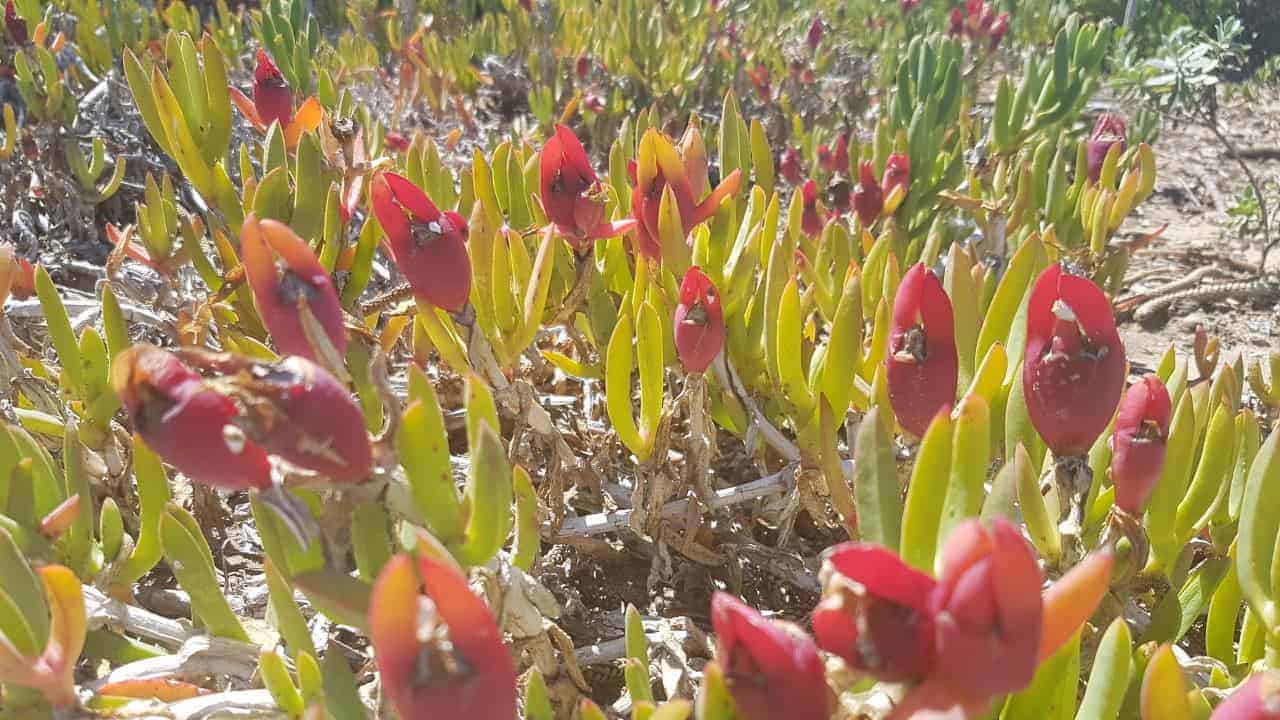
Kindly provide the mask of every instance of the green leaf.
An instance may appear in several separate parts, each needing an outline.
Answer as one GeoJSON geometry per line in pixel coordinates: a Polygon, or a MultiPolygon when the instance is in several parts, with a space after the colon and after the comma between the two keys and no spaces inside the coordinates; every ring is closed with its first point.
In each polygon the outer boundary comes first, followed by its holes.
{"type": "Polygon", "coordinates": [[[859,532],[862,539],[896,550],[902,533],[903,509],[895,459],[893,439],[880,418],[880,408],[872,408],[862,420],[857,433],[854,468],[855,478],[855,499],[859,532]]]}
{"type": "Polygon", "coordinates": [[[1129,682],[1132,650],[1132,641],[1128,626],[1124,618],[1117,618],[1111,624],[1101,640],[1093,660],[1093,665],[1079,709],[1075,720],[1092,720],[1117,717],[1121,709],[1129,682]]]}
{"type": "Polygon", "coordinates": [[[113,587],[129,588],[159,562],[163,553],[160,537],[160,518],[170,498],[168,481],[161,462],[140,437],[135,435],[133,443],[134,455],[134,470],[139,500],[139,530],[131,555],[115,572],[113,587]]]}
{"type": "Polygon", "coordinates": [[[950,471],[954,428],[949,414],[939,413],[931,422],[920,445],[908,488],[902,523],[901,555],[904,562],[927,574],[933,571],[935,554],[939,544],[939,534],[950,471]]]}
{"type": "Polygon", "coordinates": [[[66,382],[63,386],[63,391],[72,393],[77,397],[83,398],[84,390],[82,374],[82,364],[78,344],[67,313],[57,289],[45,268],[38,265],[35,269],[35,285],[37,294],[46,322],[47,328],[66,382]]]}
{"type": "Polygon", "coordinates": [[[371,585],[347,573],[327,567],[294,575],[293,582],[320,611],[336,622],[363,630],[367,625],[368,611],[372,589],[371,585]]]}
{"type": "Polygon", "coordinates": [[[944,544],[952,529],[963,519],[979,515],[985,495],[984,485],[990,458],[990,426],[989,409],[986,401],[977,396],[967,396],[957,409],[953,440],[950,473],[939,534],[940,542],[944,544]]]}
{"type": "Polygon", "coordinates": [[[195,518],[188,512],[176,504],[168,503],[160,519],[160,537],[165,556],[174,575],[190,597],[193,616],[214,635],[247,642],[249,638],[224,596],[217,578],[211,552],[195,518]]]}
{"type": "Polygon", "coordinates": [[[464,499],[470,512],[465,531],[465,538],[455,553],[461,563],[468,566],[481,565],[488,562],[504,544],[511,530],[513,522],[512,504],[513,500],[512,472],[504,449],[495,431],[486,424],[480,426],[476,445],[471,450],[471,464],[464,499]]]}
{"type": "Polygon", "coordinates": [[[294,591],[288,580],[268,557],[264,559],[264,572],[268,589],[268,618],[274,621],[274,625],[283,639],[290,654],[296,656],[302,652],[314,653],[315,649],[311,638],[309,627],[294,598],[294,591]]]}

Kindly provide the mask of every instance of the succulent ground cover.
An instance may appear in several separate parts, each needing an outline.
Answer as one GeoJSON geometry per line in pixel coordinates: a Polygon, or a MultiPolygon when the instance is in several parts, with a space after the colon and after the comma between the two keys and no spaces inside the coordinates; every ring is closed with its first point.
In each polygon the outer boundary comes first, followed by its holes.
{"type": "Polygon", "coordinates": [[[873,2],[551,2],[159,4],[123,0],[7,1],[0,39],[0,301],[0,717],[589,719],[1105,718],[1246,720],[1280,716],[1276,550],[1280,540],[1280,352],[1276,352],[1272,155],[1232,128],[1274,121],[1266,63],[1252,84],[1225,86],[1244,26],[1224,20],[1216,31],[1118,29],[1105,3],[873,2]],[[1236,234],[1219,248],[1189,240],[1188,228],[1220,223],[1236,234]],[[1207,194],[1222,208],[1208,223],[1187,209],[1207,194]]]}

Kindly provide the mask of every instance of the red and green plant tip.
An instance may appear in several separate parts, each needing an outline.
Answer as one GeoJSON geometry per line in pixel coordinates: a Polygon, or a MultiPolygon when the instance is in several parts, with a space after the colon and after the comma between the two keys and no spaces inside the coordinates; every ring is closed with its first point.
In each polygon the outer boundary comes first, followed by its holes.
{"type": "Polygon", "coordinates": [[[853,207],[860,221],[864,227],[869,227],[879,218],[884,206],[884,196],[882,188],[875,176],[874,167],[870,161],[863,161],[859,167],[859,183],[852,189],[853,207]]]}
{"type": "Polygon", "coordinates": [[[742,178],[740,169],[736,169],[707,196],[699,201],[700,194],[695,194],[694,180],[707,177],[705,154],[700,155],[693,154],[682,156],[670,139],[655,129],[649,128],[640,142],[637,159],[627,165],[632,183],[632,206],[637,225],[637,248],[642,255],[651,259],[661,260],[658,220],[661,201],[665,189],[670,188],[677,205],[683,231],[686,236],[695,226],[711,217],[724,199],[736,193],[742,178]]]}
{"type": "Polygon", "coordinates": [[[910,268],[903,278],[895,298],[889,341],[885,363],[890,403],[900,425],[913,435],[922,438],[930,423],[940,410],[954,402],[958,380],[958,359],[955,341],[954,320],[951,302],[937,276],[921,262],[910,268]]]}
{"type": "Polygon", "coordinates": [[[345,352],[346,341],[341,304],[329,275],[308,245],[285,224],[269,219],[260,220],[251,213],[245,220],[241,232],[241,249],[246,276],[258,309],[282,355],[297,355],[316,361],[317,353],[305,329],[302,312],[304,307],[314,318],[340,357],[345,352]]]}
{"type": "Polygon", "coordinates": [[[1115,506],[1130,515],[1139,516],[1143,511],[1162,472],[1172,415],[1171,400],[1165,385],[1155,375],[1146,375],[1127,389],[1119,405],[1112,438],[1111,476],[1115,489],[1115,506]]]}
{"type": "Polygon", "coordinates": [[[562,234],[580,255],[590,250],[594,240],[620,235],[634,227],[636,221],[632,219],[610,222],[605,219],[607,194],[590,164],[589,158],[583,146],[571,129],[557,124],[554,135],[545,143],[540,155],[541,185],[541,200],[546,213],[558,232],[562,234]]]}
{"type": "Polygon", "coordinates": [[[1256,672],[1237,688],[1216,708],[1211,716],[1212,720],[1280,720],[1280,673],[1272,668],[1256,672]]]}
{"type": "MultiPolygon", "coordinates": [[[[43,648],[38,655],[27,655],[17,649],[8,638],[0,633],[0,682],[24,686],[38,691],[53,708],[63,710],[73,707],[77,701],[75,670],[86,640],[87,619],[80,581],[72,570],[60,565],[47,565],[38,569],[37,573],[44,587],[45,599],[49,612],[48,635],[43,648]]],[[[10,615],[10,622],[20,620],[20,616],[10,615]]],[[[38,710],[26,710],[37,716],[38,710]]],[[[15,715],[28,716],[19,711],[15,715]]]]}
{"type": "Polygon", "coordinates": [[[801,227],[802,231],[810,237],[816,237],[821,234],[824,226],[823,215],[819,207],[817,184],[812,178],[805,182],[802,188],[803,209],[801,227]]]}
{"type": "Polygon", "coordinates": [[[937,584],[933,578],[907,565],[894,553],[880,546],[864,543],[846,543],[830,551],[822,568],[823,596],[812,616],[813,628],[819,647],[842,658],[852,669],[886,682],[920,681],[933,670],[935,655],[935,631],[929,599],[937,584]]]}
{"type": "Polygon", "coordinates": [[[1098,182],[1106,158],[1113,145],[1119,145],[1119,152],[1123,154],[1127,148],[1127,130],[1125,121],[1121,116],[1111,113],[1103,113],[1097,120],[1086,144],[1089,178],[1091,182],[1098,182]]]}
{"type": "Polygon", "coordinates": [[[274,122],[278,122],[282,129],[289,125],[293,114],[293,94],[286,80],[265,50],[260,49],[256,56],[256,66],[254,71],[253,94],[254,106],[263,124],[268,126],[274,122]]]}
{"type": "Polygon", "coordinates": [[[472,279],[471,264],[466,245],[468,226],[462,216],[452,211],[441,212],[420,188],[401,175],[385,172],[374,178],[370,191],[373,210],[386,235],[390,253],[419,300],[451,312],[460,311],[468,302],[472,279]]]}
{"type": "Polygon", "coordinates": [[[152,346],[138,345],[124,351],[113,364],[113,385],[133,420],[135,430],[157,454],[196,482],[229,490],[253,488],[263,490],[271,486],[270,454],[337,482],[356,482],[367,477],[372,467],[372,449],[361,412],[344,386],[325,370],[309,360],[296,356],[272,363],[257,362],[238,356],[183,349],[180,356],[152,346]],[[215,377],[203,378],[192,366],[215,372],[215,377]]]}
{"type": "Polygon", "coordinates": [[[782,154],[779,163],[781,174],[787,181],[793,185],[797,185],[801,183],[803,172],[798,151],[794,146],[788,145],[782,154]]]}
{"type": "Polygon", "coordinates": [[[937,670],[955,687],[985,698],[1015,692],[1027,686],[1035,673],[1041,641],[1043,605],[1040,592],[1043,581],[1035,551],[1012,523],[998,517],[989,529],[979,521],[968,521],[958,526],[948,540],[942,556],[942,571],[932,601],[937,632],[937,670]]]}
{"type": "Polygon", "coordinates": [[[271,485],[271,467],[266,451],[250,439],[235,422],[239,412],[234,401],[207,385],[199,374],[171,353],[152,346],[136,345],[122,352],[113,363],[112,373],[113,385],[133,421],[134,430],[160,457],[196,482],[228,490],[265,489],[271,485]]]}
{"type": "Polygon", "coordinates": [[[369,606],[369,633],[384,692],[403,720],[435,720],[439,718],[467,718],[477,720],[510,720],[516,716],[516,668],[488,606],[470,590],[465,575],[449,562],[422,554],[414,558],[401,553],[387,562],[374,585],[369,606]]]}
{"type": "Polygon", "coordinates": [[[886,212],[892,214],[904,198],[908,190],[910,182],[910,161],[907,155],[899,153],[889,155],[881,181],[882,189],[887,207],[886,212]]]}
{"type": "Polygon", "coordinates": [[[16,45],[22,46],[27,44],[28,40],[28,30],[26,21],[18,15],[13,0],[7,0],[5,8],[4,18],[6,30],[16,45]]]}
{"type": "Polygon", "coordinates": [[[799,629],[770,621],[734,596],[718,591],[712,597],[711,615],[718,646],[717,655],[739,716],[745,720],[772,720],[785,717],[795,720],[828,720],[832,709],[832,697],[825,680],[825,668],[814,642],[799,629]]]}
{"type": "Polygon", "coordinates": [[[1124,386],[1126,371],[1126,353],[1117,330],[1111,306],[1102,290],[1090,280],[1069,273],[1058,263],[1045,269],[1036,281],[1027,307],[1027,337],[1023,368],[1023,384],[1028,412],[1033,425],[1057,457],[1083,456],[1110,422],[1124,386]]]}
{"type": "Polygon", "coordinates": [[[691,266],[685,275],[680,288],[680,301],[675,310],[673,319],[674,337],[677,353],[687,373],[697,374],[705,372],[723,348],[726,332],[720,296],[710,279],[698,266],[691,266]]]}

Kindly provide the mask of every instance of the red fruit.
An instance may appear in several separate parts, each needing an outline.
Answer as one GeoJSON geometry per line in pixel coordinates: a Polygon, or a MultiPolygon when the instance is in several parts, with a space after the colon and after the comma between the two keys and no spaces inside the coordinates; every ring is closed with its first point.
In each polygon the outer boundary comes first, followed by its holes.
{"type": "Polygon", "coordinates": [[[570,238],[576,249],[582,252],[590,247],[590,233],[603,223],[605,210],[604,194],[584,148],[574,133],[564,125],[557,125],[555,133],[544,146],[540,156],[541,178],[541,199],[545,212],[560,232],[570,238]]]}
{"type": "Polygon", "coordinates": [[[757,95],[762,102],[768,103],[772,97],[772,92],[770,75],[768,69],[762,65],[757,65],[754,69],[748,68],[746,72],[750,80],[757,95]]]}
{"type": "Polygon", "coordinates": [[[900,0],[900,6],[903,13],[906,14],[910,12],[920,5],[920,0],[900,0]]]}
{"type": "Polygon", "coordinates": [[[591,61],[587,54],[583,51],[577,58],[575,62],[575,72],[579,81],[584,81],[589,73],[591,66],[591,61]]]}
{"type": "Polygon", "coordinates": [[[816,237],[822,232],[824,225],[821,212],[818,207],[818,193],[816,184],[813,179],[808,179],[802,188],[803,210],[801,228],[805,234],[811,237],[816,237]]]}
{"type": "Polygon", "coordinates": [[[600,113],[604,112],[607,106],[603,98],[599,95],[595,93],[587,93],[583,99],[583,107],[592,112],[596,113],[600,113]]]}
{"type": "Polygon", "coordinates": [[[802,171],[799,153],[795,147],[788,145],[782,154],[779,164],[782,176],[793,185],[800,184],[802,176],[802,171]]]}
{"type": "Polygon", "coordinates": [[[282,129],[288,126],[292,118],[293,110],[293,97],[289,85],[268,54],[260,49],[257,54],[257,64],[254,72],[253,99],[255,108],[264,125],[269,126],[274,122],[279,122],[282,129]]]}
{"type": "Polygon", "coordinates": [[[673,316],[674,338],[678,355],[687,373],[704,373],[723,348],[726,332],[719,294],[711,281],[698,266],[693,266],[685,273],[680,290],[680,299],[673,316]]]}
{"type": "Polygon", "coordinates": [[[853,188],[853,206],[863,226],[870,227],[879,217],[883,209],[884,201],[883,190],[875,177],[872,162],[865,161],[860,164],[859,171],[860,183],[853,188]]]}
{"type": "Polygon", "coordinates": [[[1162,472],[1172,414],[1171,400],[1165,385],[1155,375],[1147,375],[1129,387],[1119,405],[1112,440],[1111,476],[1115,489],[1115,506],[1132,515],[1141,515],[1162,472]]]}
{"type": "Polygon", "coordinates": [[[844,173],[849,171],[850,166],[850,160],[848,144],[848,133],[841,133],[837,138],[832,153],[832,171],[844,173]]]}
{"type": "Polygon", "coordinates": [[[958,361],[955,341],[953,312],[951,302],[938,278],[921,262],[909,269],[903,278],[896,295],[886,360],[886,376],[891,406],[900,425],[915,436],[922,437],[933,419],[941,409],[954,402],[958,380],[958,361]]]}
{"type": "Polygon", "coordinates": [[[993,51],[1000,44],[1009,29],[1009,12],[1001,12],[996,18],[990,29],[990,47],[993,51]]]}
{"type": "Polygon", "coordinates": [[[265,489],[271,485],[270,465],[266,452],[235,423],[240,411],[232,400],[206,384],[201,376],[171,353],[152,346],[137,345],[122,352],[113,364],[112,378],[114,387],[133,420],[135,432],[163,459],[196,482],[229,490],[252,488],[265,489]]]}
{"type": "Polygon", "coordinates": [[[1280,672],[1268,668],[1254,673],[1234,690],[1213,712],[1210,720],[1280,720],[1280,672]]]}
{"type": "Polygon", "coordinates": [[[364,415],[346,388],[327,371],[306,358],[294,356],[269,364],[253,364],[245,377],[235,379],[251,393],[256,403],[249,430],[267,452],[278,456],[299,467],[319,473],[335,481],[348,483],[361,481],[369,476],[373,463],[372,448],[366,428],[364,415]]]}
{"type": "Polygon", "coordinates": [[[1092,444],[1109,423],[1123,389],[1126,371],[1125,350],[1117,331],[1110,303],[1100,288],[1088,279],[1066,273],[1059,263],[1046,269],[1037,279],[1028,303],[1026,347],[1023,368],[1024,393],[1030,420],[1057,457],[1086,455],[1092,444]]]}
{"type": "Polygon", "coordinates": [[[411,144],[410,140],[400,133],[394,132],[388,132],[384,138],[384,143],[388,150],[400,152],[404,152],[408,150],[411,144]]]}
{"type": "Polygon", "coordinates": [[[1127,148],[1126,136],[1127,130],[1124,119],[1118,115],[1110,113],[1104,113],[1098,118],[1086,145],[1089,177],[1092,182],[1097,182],[1106,157],[1112,146],[1118,144],[1120,148],[1119,152],[1124,153],[1127,148]]]}
{"type": "Polygon", "coordinates": [[[405,177],[385,171],[374,179],[370,191],[371,202],[376,216],[386,235],[391,254],[419,300],[451,312],[460,311],[468,302],[471,284],[471,265],[466,246],[468,227],[461,215],[451,211],[441,212],[421,190],[405,177]]]}
{"type": "Polygon", "coordinates": [[[815,14],[807,32],[806,41],[811,50],[817,48],[821,43],[824,33],[824,25],[820,14],[815,14]]]}
{"type": "Polygon", "coordinates": [[[283,355],[298,355],[315,361],[317,354],[305,332],[301,312],[303,305],[309,310],[340,356],[345,352],[346,342],[342,308],[330,277],[309,246],[285,224],[269,219],[259,220],[251,213],[244,221],[241,237],[241,249],[246,276],[261,316],[269,329],[277,347],[283,355]]]}
{"type": "Polygon", "coordinates": [[[833,172],[835,169],[834,157],[830,148],[825,144],[820,144],[817,150],[817,156],[820,167],[829,172],[833,172]]]}
{"type": "Polygon", "coordinates": [[[959,36],[963,34],[965,17],[964,12],[959,8],[953,8],[949,17],[949,22],[948,35],[955,36],[959,36]]]}
{"type": "Polygon", "coordinates": [[[977,519],[965,521],[954,530],[943,551],[941,576],[931,598],[937,629],[937,662],[935,672],[951,686],[979,696],[996,696],[1019,691],[1029,684],[1036,670],[1043,617],[1043,603],[1040,592],[1043,579],[1034,550],[1011,522],[998,516],[990,529],[977,519]]]}
{"type": "Polygon", "coordinates": [[[883,191],[886,196],[890,196],[900,187],[904,195],[909,187],[910,179],[910,160],[905,154],[895,153],[890,155],[887,160],[882,182],[883,191]]]}
{"type": "Polygon", "coordinates": [[[717,655],[739,716],[746,720],[774,720],[785,717],[791,720],[828,720],[832,709],[832,697],[826,683],[823,663],[812,640],[801,631],[767,620],[757,611],[731,595],[718,591],[713,595],[711,613],[718,646],[717,655]]]}
{"type": "Polygon", "coordinates": [[[5,26],[10,36],[16,45],[22,46],[28,43],[28,33],[27,24],[25,20],[18,16],[13,0],[8,0],[6,3],[4,16],[5,26]]]}
{"type": "Polygon", "coordinates": [[[387,562],[374,585],[369,606],[369,633],[384,693],[403,720],[434,720],[440,718],[467,718],[471,720],[510,720],[517,715],[516,668],[487,604],[472,592],[464,575],[450,563],[420,553],[416,559],[401,553],[387,562]]]}
{"type": "Polygon", "coordinates": [[[813,628],[819,647],[842,658],[854,669],[887,682],[919,681],[930,673],[934,665],[935,647],[933,618],[929,602],[937,584],[931,577],[907,565],[889,550],[872,544],[849,542],[832,548],[823,569],[824,594],[813,615],[813,628]]]}

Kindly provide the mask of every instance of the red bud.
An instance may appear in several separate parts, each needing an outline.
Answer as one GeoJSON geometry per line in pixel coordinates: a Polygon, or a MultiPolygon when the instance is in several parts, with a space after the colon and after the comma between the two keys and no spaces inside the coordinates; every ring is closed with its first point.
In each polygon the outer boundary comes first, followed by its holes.
{"type": "Polygon", "coordinates": [[[826,684],[823,663],[812,640],[798,630],[765,619],[760,613],[734,597],[723,592],[713,594],[711,615],[718,642],[718,656],[739,715],[745,720],[773,720],[784,717],[794,720],[828,720],[832,709],[831,693],[826,684]]]}
{"type": "Polygon", "coordinates": [[[938,278],[920,262],[906,272],[896,294],[886,362],[889,397],[894,413],[902,427],[921,438],[939,410],[954,402],[958,380],[958,361],[955,343],[953,310],[950,300],[938,278]]]}
{"type": "Polygon", "coordinates": [[[824,25],[820,14],[815,14],[807,32],[806,41],[810,49],[816,49],[821,43],[824,33],[824,25]]]}
{"type": "Polygon", "coordinates": [[[822,233],[824,225],[821,212],[818,207],[818,193],[816,184],[813,179],[808,179],[802,188],[803,211],[802,216],[801,228],[805,234],[811,237],[815,237],[822,233]]]}
{"type": "Polygon", "coordinates": [[[451,312],[460,311],[468,302],[471,284],[471,265],[466,246],[468,227],[466,221],[456,212],[438,210],[425,193],[406,178],[395,173],[385,172],[374,178],[371,188],[371,203],[378,220],[386,234],[391,254],[419,300],[451,312]]]}
{"type": "Polygon", "coordinates": [[[920,0],[900,0],[900,6],[903,13],[906,14],[910,12],[920,5],[920,0]]]}
{"type": "Polygon", "coordinates": [[[895,189],[901,187],[903,194],[907,191],[910,181],[910,160],[905,154],[896,153],[889,155],[882,180],[883,192],[887,195],[892,195],[895,189]]]}
{"type": "Polygon", "coordinates": [[[768,69],[762,65],[758,65],[754,68],[748,68],[746,72],[750,80],[757,95],[762,102],[766,103],[770,102],[772,95],[772,91],[770,75],[768,69]]]}
{"type": "Polygon", "coordinates": [[[251,213],[244,221],[241,237],[241,249],[246,276],[254,296],[255,302],[281,354],[302,356],[315,361],[317,355],[304,330],[301,309],[305,305],[340,355],[345,352],[346,340],[341,306],[330,277],[307,244],[285,224],[269,219],[259,220],[251,213]]]}
{"type": "Polygon", "coordinates": [[[849,542],[837,546],[830,551],[823,568],[824,589],[823,598],[813,613],[814,633],[821,648],[840,657],[854,669],[884,681],[897,682],[921,680],[933,669],[935,652],[933,616],[928,601],[937,584],[932,578],[907,565],[888,549],[865,543],[849,542]]]}
{"type": "Polygon", "coordinates": [[[384,144],[388,150],[399,152],[405,152],[411,147],[411,141],[401,133],[395,132],[388,132],[384,138],[384,144]]]}
{"type": "Polygon", "coordinates": [[[847,173],[850,167],[850,160],[847,133],[841,133],[837,138],[832,152],[833,156],[832,161],[833,167],[830,169],[835,172],[847,173]]]}
{"type": "Polygon", "coordinates": [[[433,720],[439,718],[467,718],[477,720],[510,720],[516,716],[516,673],[514,663],[487,604],[470,590],[465,575],[447,562],[421,554],[415,559],[403,554],[388,560],[374,585],[369,608],[369,633],[385,694],[403,720],[433,720]]]}
{"type": "Polygon", "coordinates": [[[1043,579],[1034,550],[1011,522],[998,516],[990,529],[974,518],[956,527],[942,555],[942,573],[931,601],[936,614],[938,655],[936,672],[952,686],[977,695],[996,696],[1018,691],[1029,684],[1036,670],[1044,609],[1040,593],[1043,579]]]}
{"type": "Polygon", "coordinates": [[[10,36],[16,45],[21,46],[26,45],[28,41],[28,33],[27,24],[25,20],[18,16],[13,0],[7,0],[4,15],[5,26],[10,36]]]}
{"type": "Polygon", "coordinates": [[[1265,669],[1256,672],[1238,687],[1216,708],[1211,716],[1212,720],[1280,720],[1280,671],[1265,669]]]}
{"type": "Polygon", "coordinates": [[[1111,475],[1115,490],[1115,506],[1133,515],[1141,515],[1162,472],[1172,414],[1171,399],[1163,382],[1155,375],[1147,375],[1129,387],[1121,400],[1116,418],[1112,441],[1111,475]]]}
{"type": "Polygon", "coordinates": [[[883,209],[884,200],[883,191],[874,174],[874,168],[871,162],[865,161],[860,164],[859,173],[860,183],[853,188],[853,206],[863,226],[870,227],[879,217],[883,209]]]}
{"type": "Polygon", "coordinates": [[[1122,154],[1127,148],[1126,140],[1127,132],[1125,121],[1118,115],[1110,113],[1104,113],[1097,120],[1086,146],[1089,177],[1092,182],[1098,182],[1104,161],[1112,146],[1118,144],[1122,154]]]}
{"type": "Polygon", "coordinates": [[[687,373],[704,373],[723,348],[726,332],[719,294],[711,281],[698,266],[693,266],[685,273],[680,290],[680,302],[676,308],[673,319],[675,343],[678,355],[687,373]]]}
{"type": "Polygon", "coordinates": [[[257,65],[254,72],[253,97],[255,108],[264,125],[268,126],[274,121],[278,121],[282,129],[288,126],[293,114],[293,99],[291,90],[287,82],[270,57],[265,51],[260,49],[257,54],[257,65]]]}
{"type": "Polygon", "coordinates": [[[800,184],[802,176],[802,169],[799,154],[795,147],[788,145],[781,156],[780,163],[780,168],[782,176],[794,185],[800,184]]]}
{"type": "Polygon", "coordinates": [[[829,146],[825,144],[820,144],[817,150],[817,156],[820,166],[828,172],[833,172],[835,169],[834,157],[829,146]]]}
{"type": "Polygon", "coordinates": [[[1030,420],[1057,457],[1084,455],[1110,421],[1124,385],[1126,370],[1125,350],[1117,331],[1110,303],[1100,288],[1088,279],[1066,273],[1060,264],[1054,264],[1045,270],[1037,279],[1028,303],[1026,348],[1023,367],[1024,392],[1030,420]]]}
{"type": "Polygon", "coordinates": [[[963,34],[964,30],[964,24],[965,16],[963,11],[959,8],[952,8],[949,18],[949,22],[948,35],[955,36],[959,36],[963,34]]]}
{"type": "Polygon", "coordinates": [[[575,71],[579,81],[584,81],[586,78],[590,70],[591,64],[589,56],[584,52],[577,57],[575,64],[575,71]]]}
{"type": "Polygon", "coordinates": [[[231,490],[254,488],[264,489],[270,485],[270,465],[265,451],[234,423],[240,411],[232,400],[206,384],[201,376],[171,353],[152,346],[140,345],[124,350],[113,363],[113,385],[133,420],[135,430],[158,455],[196,482],[231,490]]]}
{"type": "Polygon", "coordinates": [[[1009,29],[1009,22],[1010,16],[1007,11],[999,14],[996,18],[990,29],[990,49],[994,50],[1001,42],[1009,29]]]}

